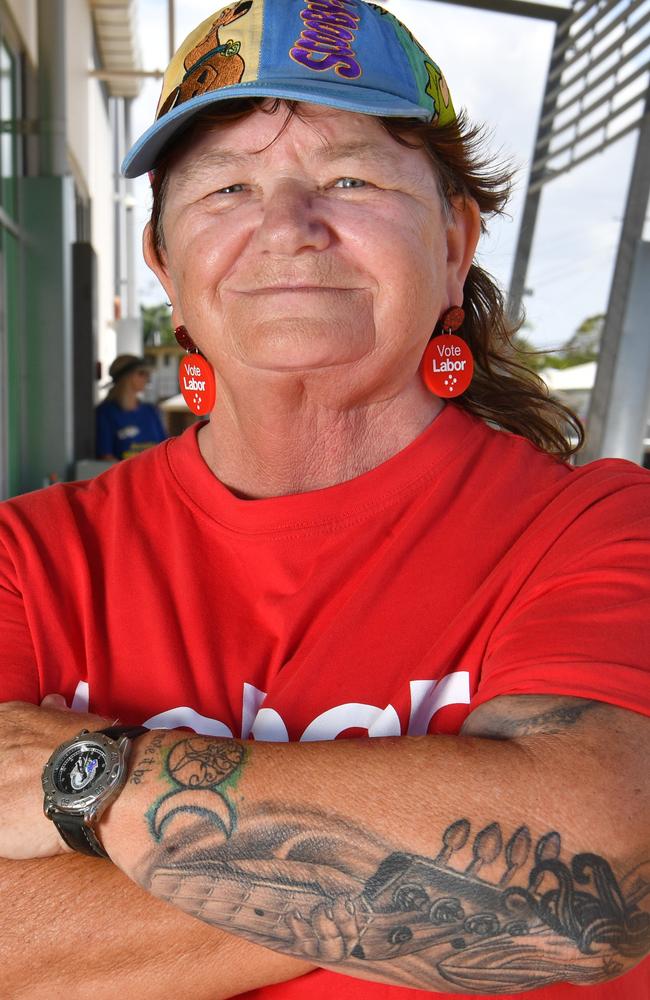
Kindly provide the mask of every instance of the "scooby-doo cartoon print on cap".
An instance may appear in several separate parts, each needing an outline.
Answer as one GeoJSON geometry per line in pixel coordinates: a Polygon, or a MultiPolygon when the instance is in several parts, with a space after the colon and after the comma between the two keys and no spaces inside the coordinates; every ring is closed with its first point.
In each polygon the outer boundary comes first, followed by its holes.
{"type": "Polygon", "coordinates": [[[247,13],[253,5],[253,0],[246,0],[233,7],[225,8],[217,14],[211,24],[208,32],[183,58],[185,73],[181,83],[174,88],[157,112],[157,119],[166,114],[179,104],[219,88],[233,86],[241,81],[245,67],[244,61],[239,54],[242,42],[230,39],[223,44],[219,32],[247,13]]]}
{"type": "Polygon", "coordinates": [[[134,177],[154,168],[160,151],[192,116],[214,102],[238,97],[265,96],[305,101],[370,115],[407,117],[442,124],[455,120],[455,114],[444,77],[439,68],[400,21],[384,9],[361,0],[243,0],[218,10],[191,32],[175,54],[165,74],[155,122],[135,144],[122,165],[125,176],[134,177]]]}

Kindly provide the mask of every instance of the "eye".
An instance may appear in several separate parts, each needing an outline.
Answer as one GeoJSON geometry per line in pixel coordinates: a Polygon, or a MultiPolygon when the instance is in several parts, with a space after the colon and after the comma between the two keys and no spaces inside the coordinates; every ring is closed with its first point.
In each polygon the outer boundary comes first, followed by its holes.
{"type": "Polygon", "coordinates": [[[222,194],[239,193],[243,191],[246,185],[243,184],[239,183],[237,184],[229,185],[214,192],[214,193],[218,194],[222,194]]]}
{"type": "Polygon", "coordinates": [[[367,182],[361,179],[352,177],[342,177],[337,180],[333,186],[337,188],[349,189],[365,187],[367,182]]]}

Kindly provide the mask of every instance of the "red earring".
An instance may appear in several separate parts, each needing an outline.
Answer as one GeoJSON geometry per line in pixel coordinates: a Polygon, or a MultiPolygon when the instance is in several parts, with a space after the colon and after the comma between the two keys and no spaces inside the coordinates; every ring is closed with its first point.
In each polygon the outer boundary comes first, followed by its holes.
{"type": "Polygon", "coordinates": [[[443,398],[449,398],[461,395],[469,386],[473,377],[474,364],[471,351],[467,343],[460,337],[453,335],[453,331],[459,329],[465,318],[464,310],[460,307],[451,307],[444,312],[440,320],[443,334],[430,339],[424,354],[421,365],[422,376],[427,387],[433,394],[443,398]]]}
{"type": "Polygon", "coordinates": [[[212,412],[216,399],[216,382],[213,370],[209,363],[201,354],[184,326],[178,326],[174,332],[177,343],[189,353],[181,361],[179,367],[179,383],[181,392],[190,410],[197,416],[204,416],[212,412]]]}

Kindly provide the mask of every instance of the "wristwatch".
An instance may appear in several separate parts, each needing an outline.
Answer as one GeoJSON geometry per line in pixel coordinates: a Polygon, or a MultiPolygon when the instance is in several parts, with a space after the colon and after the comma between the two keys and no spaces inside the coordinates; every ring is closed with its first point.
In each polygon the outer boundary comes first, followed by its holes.
{"type": "Polygon", "coordinates": [[[118,796],[126,781],[128,759],[133,739],[149,730],[144,726],[115,726],[94,732],[83,730],[74,738],[63,743],[54,751],[44,768],[42,776],[45,815],[54,822],[65,843],[76,851],[93,856],[108,857],[95,832],[94,825],[112,801],[118,796]]]}

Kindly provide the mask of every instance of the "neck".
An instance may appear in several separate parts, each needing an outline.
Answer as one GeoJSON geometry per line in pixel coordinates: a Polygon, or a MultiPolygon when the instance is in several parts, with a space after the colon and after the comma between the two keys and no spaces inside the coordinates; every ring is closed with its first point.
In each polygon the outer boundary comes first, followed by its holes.
{"type": "Polygon", "coordinates": [[[280,399],[273,393],[257,393],[248,397],[245,405],[237,406],[225,391],[221,392],[209,423],[199,432],[199,445],[204,459],[217,478],[235,494],[245,498],[265,498],[323,489],[354,478],[380,465],[411,443],[435,418],[443,407],[442,402],[427,391],[418,379],[408,390],[391,399],[365,404],[332,407],[299,392],[293,400],[280,399]]]}

